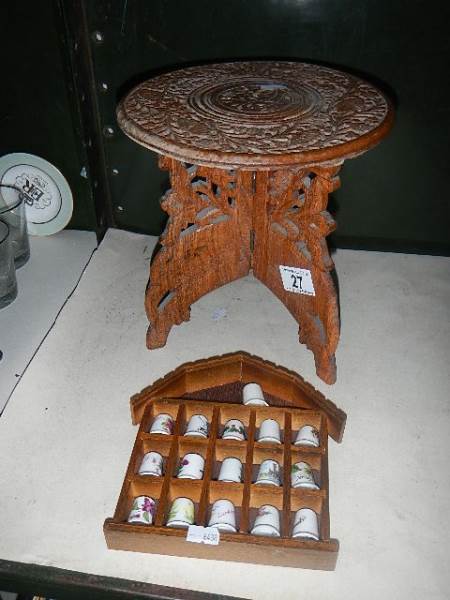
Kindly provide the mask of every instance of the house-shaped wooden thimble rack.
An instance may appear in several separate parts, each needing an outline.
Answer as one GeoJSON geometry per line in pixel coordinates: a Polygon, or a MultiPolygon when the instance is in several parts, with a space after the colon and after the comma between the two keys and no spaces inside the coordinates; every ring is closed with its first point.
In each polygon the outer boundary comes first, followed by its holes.
{"type": "Polygon", "coordinates": [[[339,544],[337,540],[330,538],[328,458],[328,435],[340,443],[344,431],[346,415],[296,373],[243,352],[239,352],[184,364],[131,398],[132,422],[140,425],[114,515],[103,523],[108,548],[143,552],[263,564],[329,570],[335,567],[339,544]],[[218,545],[187,542],[187,529],[166,526],[173,500],[181,497],[194,502],[194,525],[208,526],[212,504],[221,499],[231,500],[236,510],[236,532],[221,532],[218,545]],[[270,505],[278,509],[280,517],[279,538],[251,534],[259,508],[264,505],[270,505]],[[296,516],[301,508],[313,509],[318,518],[318,540],[293,537],[296,516]],[[151,523],[138,524],[127,521],[135,499],[144,495],[156,501],[151,523]],[[180,479],[177,475],[183,457],[189,453],[200,454],[204,459],[203,479],[180,479]],[[255,484],[261,462],[267,459],[276,460],[280,466],[281,478],[279,486],[255,484]],[[242,482],[230,483],[216,480],[222,463],[226,457],[237,457],[242,463],[242,482]],[[308,463],[318,489],[291,487],[291,472],[298,462],[308,463]],[[144,455],[152,451],[159,453],[164,458],[161,476],[146,476],[138,473],[144,455]],[[243,405],[242,389],[248,382],[256,382],[262,387],[267,406],[243,405]],[[257,441],[260,425],[266,419],[276,419],[281,429],[281,443],[257,441]],[[208,437],[185,437],[186,426],[192,415],[203,414],[208,422],[208,437]],[[240,441],[221,438],[228,419],[239,419],[244,425],[245,439],[240,441]],[[295,445],[295,440],[300,428],[311,425],[318,433],[318,446],[295,445]],[[174,427],[170,434],[149,433],[153,421],[160,413],[172,416],[174,427]]]}

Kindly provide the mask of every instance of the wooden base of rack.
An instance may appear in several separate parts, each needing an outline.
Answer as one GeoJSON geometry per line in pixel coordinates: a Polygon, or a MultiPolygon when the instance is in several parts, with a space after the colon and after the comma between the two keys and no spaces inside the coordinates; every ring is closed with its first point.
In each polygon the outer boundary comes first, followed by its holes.
{"type": "Polygon", "coordinates": [[[219,546],[208,546],[187,542],[185,531],[160,527],[151,531],[147,529],[144,534],[141,527],[115,523],[111,520],[105,520],[104,530],[108,548],[131,551],[162,554],[166,555],[247,563],[331,571],[335,569],[338,554],[339,542],[334,539],[324,542],[297,542],[293,540],[291,546],[289,540],[273,539],[269,546],[263,539],[253,536],[249,541],[250,536],[241,534],[221,534],[219,546]]]}

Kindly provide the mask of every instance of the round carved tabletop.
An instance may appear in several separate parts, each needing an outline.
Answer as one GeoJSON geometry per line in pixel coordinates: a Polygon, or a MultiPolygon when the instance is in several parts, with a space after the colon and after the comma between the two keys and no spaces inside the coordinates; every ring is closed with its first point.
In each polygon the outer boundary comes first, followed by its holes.
{"type": "Polygon", "coordinates": [[[249,169],[333,161],[338,162],[366,151],[380,141],[392,127],[393,111],[389,102],[379,90],[367,82],[343,72],[313,64],[269,61],[256,61],[212,64],[177,70],[151,79],[137,86],[123,99],[118,108],[118,122],[125,133],[136,142],[159,153],[192,163],[228,168],[237,167],[249,169]]]}

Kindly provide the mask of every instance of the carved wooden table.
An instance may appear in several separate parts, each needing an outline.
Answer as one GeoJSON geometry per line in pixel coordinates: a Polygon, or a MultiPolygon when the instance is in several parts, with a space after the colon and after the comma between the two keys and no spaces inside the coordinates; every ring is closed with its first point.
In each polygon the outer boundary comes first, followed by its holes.
{"type": "Polygon", "coordinates": [[[361,154],[376,144],[388,133],[393,121],[393,110],[384,96],[373,86],[346,73],[311,64],[287,62],[237,62],[208,65],[177,70],[149,80],[133,89],[118,107],[118,122],[125,133],[138,143],[160,154],[160,168],[169,170],[172,188],[162,197],[161,206],[170,216],[160,240],[161,247],[151,262],[149,283],[146,293],[146,310],[150,322],[146,346],[153,348],[164,346],[172,326],[189,320],[191,304],[207,293],[252,271],[285,305],[299,324],[299,339],[314,353],[317,375],[330,384],[336,381],[335,350],[340,336],[337,297],[330,271],[334,268],[324,239],[337,225],[326,210],[328,194],[339,186],[338,172],[344,160],[361,154]]]}

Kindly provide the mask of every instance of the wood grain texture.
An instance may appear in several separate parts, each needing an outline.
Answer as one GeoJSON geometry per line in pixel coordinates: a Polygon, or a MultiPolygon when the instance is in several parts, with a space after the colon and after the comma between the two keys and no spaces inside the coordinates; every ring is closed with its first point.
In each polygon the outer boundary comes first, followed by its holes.
{"type": "Polygon", "coordinates": [[[346,414],[298,374],[283,367],[241,351],[182,364],[175,369],[131,397],[130,401],[131,417],[134,424],[141,423],[144,410],[150,400],[175,397],[185,397],[237,403],[241,402],[242,387],[246,383],[255,381],[260,384],[269,403],[274,406],[288,406],[298,408],[308,408],[321,411],[326,419],[328,434],[337,442],[342,441],[346,420],[346,414]]]}
{"type": "Polygon", "coordinates": [[[248,174],[224,171],[203,167],[190,166],[172,159],[162,158],[159,166],[170,170],[171,188],[162,199],[161,206],[169,215],[167,226],[160,238],[160,249],[151,261],[149,284],[147,288],[145,305],[150,324],[147,340],[148,348],[154,348],[165,345],[168,333],[173,325],[189,320],[190,305],[207,293],[248,273],[250,266],[250,222],[247,199],[251,182],[248,174]]]}
{"type": "Polygon", "coordinates": [[[251,169],[306,165],[354,156],[365,151],[380,141],[387,133],[392,125],[393,111],[389,102],[377,88],[350,74],[318,65],[283,61],[253,61],[204,65],[177,70],[151,79],[139,85],[126,96],[118,107],[118,122],[127,135],[142,145],[160,154],[199,165],[251,169]]]}
{"type": "Polygon", "coordinates": [[[329,195],[339,184],[337,173],[344,160],[366,151],[386,136],[393,123],[393,108],[381,92],[371,85],[349,74],[313,64],[273,61],[256,61],[205,65],[174,71],[146,81],[130,92],[118,106],[118,121],[124,132],[135,141],[161,154],[160,167],[169,171],[171,186],[160,204],[168,214],[167,226],[160,239],[160,247],[151,262],[145,305],[150,324],[147,335],[147,345],[150,349],[164,346],[172,326],[189,320],[191,304],[212,290],[253,272],[285,305],[299,324],[299,340],[314,352],[317,375],[330,385],[336,381],[335,352],[339,337],[339,319],[336,291],[330,275],[333,265],[326,245],[326,236],[335,229],[335,223],[326,209],[329,195]],[[307,292],[300,286],[293,290],[283,284],[279,266],[308,270],[315,288],[307,292]]]}
{"type": "Polygon", "coordinates": [[[104,523],[104,534],[109,548],[162,554],[314,569],[331,570],[335,567],[339,543],[330,537],[328,495],[329,482],[327,468],[328,439],[325,415],[320,411],[282,407],[264,407],[173,398],[147,400],[114,515],[104,523]],[[219,545],[214,547],[186,542],[186,530],[168,528],[166,524],[171,505],[177,497],[191,498],[195,505],[195,524],[207,526],[212,503],[220,499],[229,499],[235,505],[237,513],[237,533],[221,533],[219,545]],[[254,536],[250,533],[258,508],[265,504],[271,504],[280,510],[281,537],[275,538],[254,536]],[[318,514],[320,529],[320,540],[316,542],[291,538],[295,512],[300,508],[310,508],[318,514]],[[126,523],[134,497],[146,494],[155,500],[157,506],[153,525],[145,526],[126,523]],[[177,479],[178,466],[187,452],[199,453],[205,460],[203,480],[177,479]],[[310,464],[321,489],[291,488],[291,465],[301,460],[310,464]],[[269,458],[276,460],[280,464],[283,486],[255,485],[256,474],[262,461],[269,458]],[[243,464],[243,483],[227,483],[216,480],[221,462],[227,456],[238,457],[243,464]],[[144,454],[149,451],[159,452],[164,458],[164,474],[160,477],[139,476],[138,470],[144,454]],[[256,441],[259,424],[266,418],[276,419],[280,426],[282,441],[281,445],[256,441]],[[210,426],[208,439],[183,436],[189,417],[194,414],[205,414],[210,426]],[[320,447],[294,446],[293,441],[298,430],[305,424],[313,425],[320,433],[320,447]],[[154,418],[161,413],[169,413],[176,419],[174,433],[168,436],[148,433],[154,418]],[[231,418],[237,418],[244,424],[246,440],[240,441],[220,439],[225,422],[231,418]]]}
{"type": "Polygon", "coordinates": [[[325,238],[335,227],[335,222],[326,210],[329,193],[339,185],[337,165],[251,173],[237,170],[228,171],[185,164],[170,158],[160,158],[160,166],[170,171],[171,187],[160,203],[169,216],[167,226],[160,238],[160,247],[151,262],[145,305],[150,324],[147,336],[147,347],[154,348],[164,346],[172,326],[189,320],[191,304],[211,291],[251,272],[282,301],[299,324],[299,340],[314,352],[317,375],[330,384],[336,380],[335,351],[339,337],[339,321],[336,292],[329,272],[334,266],[329,254],[325,238]],[[280,265],[310,270],[314,288],[314,295],[289,291],[284,288],[280,271],[280,265]]]}

